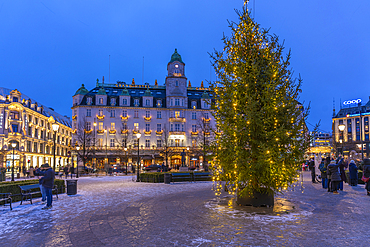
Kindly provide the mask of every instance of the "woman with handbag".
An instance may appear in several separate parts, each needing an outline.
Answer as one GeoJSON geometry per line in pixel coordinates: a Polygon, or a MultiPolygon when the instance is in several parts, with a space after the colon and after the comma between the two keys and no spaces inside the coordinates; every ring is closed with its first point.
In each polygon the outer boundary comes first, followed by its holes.
{"type": "Polygon", "coordinates": [[[367,191],[367,195],[370,196],[370,180],[369,182],[370,176],[370,159],[367,158],[363,160],[363,173],[362,180],[366,183],[365,186],[365,187],[367,191]]]}

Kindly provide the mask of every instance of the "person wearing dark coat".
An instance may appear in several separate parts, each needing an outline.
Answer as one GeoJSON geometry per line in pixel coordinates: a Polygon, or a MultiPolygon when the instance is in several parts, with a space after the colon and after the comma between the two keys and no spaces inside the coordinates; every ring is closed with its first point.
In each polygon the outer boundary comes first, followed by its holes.
{"type": "Polygon", "coordinates": [[[322,161],[320,165],[319,164],[319,169],[321,172],[322,186],[325,190],[328,186],[327,171],[327,167],[329,163],[330,165],[330,157],[325,158],[327,159],[322,159],[322,161]]]}
{"type": "Polygon", "coordinates": [[[53,169],[51,168],[49,164],[45,163],[47,164],[44,164],[45,170],[44,174],[44,178],[42,184],[45,189],[45,191],[47,199],[47,205],[41,209],[50,209],[52,206],[52,189],[54,186],[55,173],[53,169]]]}
{"type": "Polygon", "coordinates": [[[358,167],[356,165],[354,160],[351,160],[349,166],[349,172],[350,178],[349,185],[352,186],[357,186],[358,182],[358,167]]]}
{"type": "Polygon", "coordinates": [[[342,161],[339,167],[341,179],[341,181],[340,181],[338,189],[342,191],[343,191],[343,186],[344,182],[347,182],[345,171],[345,168],[349,167],[348,166],[347,161],[342,161]]]}
{"type": "Polygon", "coordinates": [[[63,168],[63,171],[65,175],[66,178],[66,180],[69,172],[69,169],[67,165],[63,168]]]}
{"type": "Polygon", "coordinates": [[[69,171],[70,169],[71,178],[72,180],[72,176],[74,172],[74,168],[73,163],[71,167],[70,165],[69,171]]]}
{"type": "MultiPolygon", "coordinates": [[[[366,178],[370,178],[370,159],[367,158],[363,160],[363,176],[366,178]]],[[[367,191],[367,195],[370,196],[370,180],[366,183],[365,187],[367,191]]]]}
{"type": "Polygon", "coordinates": [[[316,183],[315,178],[316,180],[315,167],[315,163],[313,158],[312,158],[309,163],[309,168],[311,171],[312,183],[316,183]]]}
{"type": "Polygon", "coordinates": [[[328,167],[328,171],[331,176],[331,190],[333,193],[334,194],[339,194],[337,190],[338,190],[338,187],[341,180],[339,169],[339,167],[343,161],[343,159],[341,159],[338,164],[337,164],[335,160],[332,160],[330,163],[328,167]]]}

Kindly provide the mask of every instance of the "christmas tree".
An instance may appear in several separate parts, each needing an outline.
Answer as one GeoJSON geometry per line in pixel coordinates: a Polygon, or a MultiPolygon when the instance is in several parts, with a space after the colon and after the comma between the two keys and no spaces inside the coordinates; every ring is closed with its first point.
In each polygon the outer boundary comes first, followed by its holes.
{"type": "Polygon", "coordinates": [[[241,12],[237,11],[240,23],[230,22],[231,36],[223,38],[224,46],[223,51],[216,51],[211,55],[218,80],[211,85],[214,91],[214,100],[213,109],[218,128],[217,132],[221,132],[216,139],[214,164],[216,173],[215,180],[226,181],[229,191],[241,195],[253,194],[254,192],[274,194],[291,185],[297,177],[299,168],[308,144],[305,122],[309,112],[299,102],[302,79],[293,79],[293,72],[289,67],[290,51],[284,54],[284,45],[279,43],[278,36],[269,34],[269,30],[261,28],[250,16],[245,6],[241,12]]]}

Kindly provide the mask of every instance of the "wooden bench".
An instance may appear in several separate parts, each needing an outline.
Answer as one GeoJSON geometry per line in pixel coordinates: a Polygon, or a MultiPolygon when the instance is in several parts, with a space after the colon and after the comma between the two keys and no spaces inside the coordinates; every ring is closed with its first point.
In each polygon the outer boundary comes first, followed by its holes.
{"type": "Polygon", "coordinates": [[[211,177],[209,172],[203,172],[201,173],[193,173],[193,178],[194,182],[198,180],[199,181],[210,181],[211,177]]]}
{"type": "MultiPolygon", "coordinates": [[[[20,205],[22,205],[23,200],[30,200],[30,201],[32,205],[32,195],[41,193],[40,189],[40,185],[38,184],[33,184],[31,185],[27,185],[19,186],[19,187],[21,191],[21,201],[20,205]]],[[[54,189],[53,187],[52,192],[55,191],[55,193],[58,200],[58,190],[56,185],[54,185],[54,189]]]]}
{"type": "Polygon", "coordinates": [[[188,181],[190,182],[192,181],[191,174],[189,173],[171,173],[172,177],[172,182],[176,182],[176,180],[184,181],[188,181]]]}
{"type": "Polygon", "coordinates": [[[4,206],[5,205],[8,203],[10,204],[10,208],[12,211],[12,202],[11,193],[0,193],[0,202],[4,202],[4,206]]]}

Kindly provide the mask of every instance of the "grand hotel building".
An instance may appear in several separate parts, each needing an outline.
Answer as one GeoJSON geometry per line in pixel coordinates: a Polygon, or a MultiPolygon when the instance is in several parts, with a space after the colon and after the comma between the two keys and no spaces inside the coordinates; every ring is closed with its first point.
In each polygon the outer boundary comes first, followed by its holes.
{"type": "Polygon", "coordinates": [[[54,134],[55,136],[55,143],[56,169],[69,163],[68,156],[70,147],[72,131],[70,119],[57,113],[52,109],[43,105],[23,94],[16,89],[13,90],[5,88],[0,88],[0,167],[6,168],[8,175],[14,162],[15,173],[20,172],[22,167],[30,168],[31,167],[38,167],[42,164],[47,163],[54,165],[54,155],[53,151],[54,143],[54,134]],[[59,124],[59,129],[55,132],[51,127],[53,123],[59,124]],[[15,143],[15,149],[11,143],[15,143]]]}
{"type": "Polygon", "coordinates": [[[133,78],[131,83],[119,82],[112,84],[97,81],[95,89],[87,90],[83,84],[73,96],[72,116],[73,128],[73,144],[78,145],[87,150],[79,155],[88,166],[96,166],[101,169],[107,164],[112,165],[126,163],[137,163],[137,142],[139,141],[139,152],[141,164],[146,166],[152,164],[162,164],[168,154],[168,166],[179,165],[182,161],[181,151],[186,153],[186,166],[201,166],[203,161],[202,145],[212,138],[211,130],[215,125],[210,106],[212,95],[210,88],[205,88],[202,81],[201,87],[192,87],[185,75],[185,64],[176,49],[167,65],[168,74],[162,86],[156,80],[154,85],[137,85],[133,78]],[[87,143],[80,136],[91,136],[87,143]],[[137,132],[142,133],[138,141],[136,136],[137,132]],[[165,156],[164,151],[166,147],[170,147],[165,156]]]}

